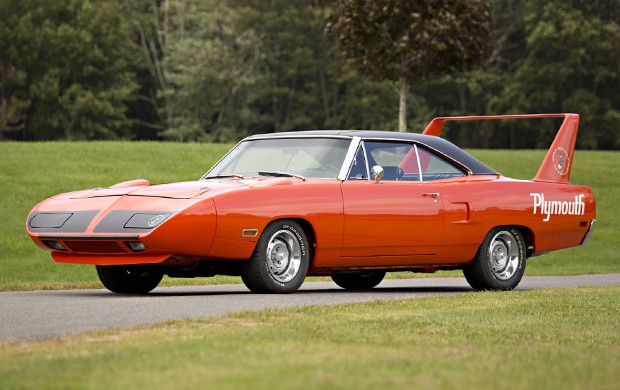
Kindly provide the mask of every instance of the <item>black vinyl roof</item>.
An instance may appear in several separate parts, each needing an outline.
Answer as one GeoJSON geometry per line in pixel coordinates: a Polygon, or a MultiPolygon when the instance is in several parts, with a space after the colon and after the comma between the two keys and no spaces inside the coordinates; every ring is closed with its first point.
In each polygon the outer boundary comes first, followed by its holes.
{"type": "Polygon", "coordinates": [[[365,140],[383,140],[410,141],[425,145],[447,156],[463,165],[473,174],[498,174],[498,173],[452,143],[440,137],[415,133],[394,132],[390,131],[358,130],[313,130],[305,131],[285,132],[253,135],[244,140],[279,138],[292,138],[313,136],[320,137],[359,137],[365,140]]]}

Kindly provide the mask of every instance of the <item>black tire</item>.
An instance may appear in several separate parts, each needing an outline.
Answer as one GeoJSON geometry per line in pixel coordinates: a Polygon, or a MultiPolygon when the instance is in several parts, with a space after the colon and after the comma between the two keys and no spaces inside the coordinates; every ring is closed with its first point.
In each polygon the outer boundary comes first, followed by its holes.
{"type": "Polygon", "coordinates": [[[376,286],[384,279],[386,272],[384,271],[365,271],[367,272],[335,274],[331,276],[332,280],[339,286],[345,289],[356,290],[370,290],[376,286]]]}
{"type": "Polygon", "coordinates": [[[526,265],[526,246],[523,236],[519,230],[513,227],[496,227],[487,234],[473,261],[463,267],[464,275],[470,286],[476,290],[512,290],[518,285],[524,273],[526,265]]]}
{"type": "Polygon", "coordinates": [[[310,249],[306,235],[304,231],[299,224],[291,220],[279,220],[268,225],[261,235],[252,256],[241,268],[241,276],[244,283],[251,291],[258,293],[291,293],[297,291],[303,282],[308,270],[310,255],[310,249]]]}
{"type": "Polygon", "coordinates": [[[98,276],[103,285],[109,290],[116,293],[127,294],[145,294],[153,290],[159,284],[163,277],[163,273],[150,265],[106,266],[101,266],[97,265],[96,268],[98,276]]]}

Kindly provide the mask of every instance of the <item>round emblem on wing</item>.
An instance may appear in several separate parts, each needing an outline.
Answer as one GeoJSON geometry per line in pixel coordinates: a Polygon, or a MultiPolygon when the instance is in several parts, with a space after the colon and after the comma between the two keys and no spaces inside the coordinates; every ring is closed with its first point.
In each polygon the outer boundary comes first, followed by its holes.
{"type": "Polygon", "coordinates": [[[567,151],[563,148],[559,147],[553,152],[553,160],[554,166],[557,172],[562,176],[566,174],[568,170],[569,166],[569,160],[567,151]]]}
{"type": "Polygon", "coordinates": [[[152,217],[147,221],[148,226],[151,227],[155,227],[157,226],[166,219],[166,216],[164,215],[159,214],[152,217]]]}

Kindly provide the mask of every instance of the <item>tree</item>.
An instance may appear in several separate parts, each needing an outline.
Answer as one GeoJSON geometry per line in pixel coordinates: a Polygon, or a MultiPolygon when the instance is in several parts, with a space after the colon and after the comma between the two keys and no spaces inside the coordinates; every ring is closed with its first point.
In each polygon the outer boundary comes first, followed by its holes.
{"type": "Polygon", "coordinates": [[[406,131],[407,105],[407,97],[411,83],[448,73],[454,73],[471,67],[481,62],[485,55],[488,41],[490,20],[488,0],[420,0],[403,2],[398,0],[339,0],[335,4],[327,26],[327,31],[336,35],[340,50],[351,65],[363,73],[376,76],[382,79],[388,80],[398,85],[400,102],[399,107],[399,131],[406,131]]]}
{"type": "Polygon", "coordinates": [[[236,14],[227,2],[216,0],[207,0],[199,2],[170,1],[170,21],[166,55],[164,65],[169,85],[163,92],[168,99],[173,116],[168,129],[160,134],[167,138],[178,140],[194,140],[207,139],[219,141],[230,141],[245,135],[244,131],[255,119],[255,112],[252,107],[255,91],[263,77],[260,66],[262,57],[260,40],[253,29],[240,28],[236,14]]]}
{"type": "Polygon", "coordinates": [[[130,122],[126,116],[127,106],[135,97],[136,84],[133,80],[133,46],[129,38],[129,30],[118,3],[113,0],[98,1],[96,4],[88,0],[65,2],[51,2],[44,0],[26,0],[17,2],[6,0],[0,0],[0,97],[1,101],[0,130],[5,137],[28,139],[86,139],[127,137],[130,122]]]}
{"type": "Polygon", "coordinates": [[[260,63],[262,58],[260,39],[252,29],[240,28],[237,16],[226,1],[206,0],[197,1],[175,0],[122,0],[133,26],[141,49],[142,59],[150,79],[150,88],[144,88],[144,101],[148,101],[156,111],[159,118],[149,126],[159,128],[158,135],[165,139],[181,141],[211,140],[226,141],[239,138],[251,124],[255,115],[252,105],[255,90],[262,77],[260,63]]]}
{"type": "Polygon", "coordinates": [[[168,88],[168,82],[163,60],[166,55],[166,45],[168,36],[169,16],[169,2],[154,0],[121,0],[125,15],[131,26],[133,39],[140,50],[136,50],[139,66],[136,75],[136,80],[139,85],[138,98],[131,106],[128,114],[132,117],[134,124],[134,132],[138,139],[152,139],[157,138],[159,133],[167,129],[172,117],[169,101],[162,92],[168,88]]]}
{"type": "MultiPolygon", "coordinates": [[[[429,105],[444,115],[471,115],[558,112],[578,112],[581,116],[577,147],[592,149],[618,149],[620,145],[620,29],[620,3],[616,0],[530,0],[509,0],[493,3],[492,13],[494,29],[491,41],[492,53],[481,69],[428,81],[416,85],[415,92],[428,100],[429,105]]],[[[465,122],[448,126],[443,134],[465,147],[522,148],[547,148],[552,141],[559,124],[549,120],[529,121],[488,121],[483,123],[465,122]]]]}
{"type": "MultiPolygon", "coordinates": [[[[620,26],[618,22],[620,15],[620,6],[617,0],[585,1],[533,0],[524,4],[523,32],[525,47],[519,66],[506,80],[502,93],[488,101],[493,110],[511,110],[523,112],[579,112],[582,116],[578,146],[590,148],[617,148],[620,144],[620,66],[620,26]]],[[[549,145],[554,135],[551,130],[546,132],[533,127],[524,129],[521,136],[535,141],[534,147],[545,147],[549,145]]]]}
{"type": "Polygon", "coordinates": [[[260,63],[265,77],[255,91],[256,95],[253,106],[259,115],[249,132],[292,131],[307,129],[338,128],[356,129],[383,128],[394,128],[396,124],[390,110],[396,100],[389,84],[376,78],[364,78],[348,66],[335,48],[335,38],[325,34],[325,19],[329,8],[327,4],[304,0],[228,0],[238,15],[242,28],[255,30],[260,39],[264,60],[260,63]]]}

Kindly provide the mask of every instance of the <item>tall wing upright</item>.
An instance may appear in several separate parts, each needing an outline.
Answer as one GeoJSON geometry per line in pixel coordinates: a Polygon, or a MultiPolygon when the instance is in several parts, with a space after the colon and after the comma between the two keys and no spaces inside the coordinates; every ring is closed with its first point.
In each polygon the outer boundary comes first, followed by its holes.
{"type": "Polygon", "coordinates": [[[565,114],[565,118],[560,128],[533,181],[569,183],[575,146],[579,123],[579,114],[565,114]]]}

